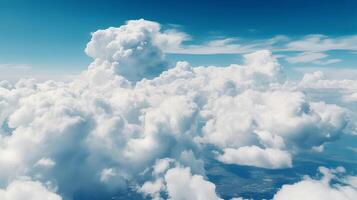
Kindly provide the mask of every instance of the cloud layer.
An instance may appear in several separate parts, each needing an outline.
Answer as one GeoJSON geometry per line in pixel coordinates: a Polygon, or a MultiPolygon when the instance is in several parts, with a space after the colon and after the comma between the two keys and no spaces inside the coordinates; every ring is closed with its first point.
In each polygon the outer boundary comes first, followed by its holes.
{"type": "Polygon", "coordinates": [[[88,68],[72,81],[68,83],[49,81],[37,84],[34,80],[22,80],[13,85],[3,81],[0,88],[0,183],[5,200],[16,200],[18,196],[10,196],[15,188],[34,188],[36,195],[46,195],[42,199],[72,199],[74,194],[94,190],[110,193],[126,189],[139,192],[150,198],[189,199],[220,199],[213,183],[205,176],[205,158],[215,159],[225,164],[245,165],[273,169],[292,167],[295,154],[320,148],[326,143],[336,140],[350,126],[348,109],[321,101],[311,101],[302,90],[318,75],[307,75],[301,83],[293,84],[286,80],[282,67],[270,51],[264,50],[244,55],[244,63],[240,65],[234,64],[227,67],[192,67],[188,62],[179,62],[171,67],[165,59],[165,48],[174,46],[186,39],[186,35],[172,31],[162,31],[159,23],[142,20],[133,20],[120,27],[96,31],[87,46],[86,53],[94,59],[88,68]],[[43,183],[54,185],[61,197],[47,189],[43,183]],[[30,176],[32,181],[17,181],[22,176],[30,176]]]}

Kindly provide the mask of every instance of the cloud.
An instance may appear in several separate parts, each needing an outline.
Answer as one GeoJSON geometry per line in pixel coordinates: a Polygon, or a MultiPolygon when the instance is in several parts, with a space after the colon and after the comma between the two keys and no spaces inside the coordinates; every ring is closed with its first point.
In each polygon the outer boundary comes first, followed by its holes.
{"type": "MultiPolygon", "coordinates": [[[[340,106],[312,100],[303,91],[303,84],[296,83],[292,85],[287,81],[282,67],[270,51],[262,50],[244,55],[243,64],[233,64],[227,67],[214,66],[204,67],[192,67],[188,62],[179,62],[173,66],[167,66],[165,59],[165,45],[174,46],[187,37],[174,31],[162,30],[159,23],[142,20],[133,20],[120,27],[100,30],[92,34],[92,40],[87,44],[86,53],[94,59],[87,69],[68,82],[22,80],[15,84],[0,82],[0,184],[9,187],[9,183],[24,175],[42,183],[50,183],[58,187],[58,193],[65,197],[70,197],[77,193],[101,192],[111,196],[123,190],[137,190],[153,198],[161,198],[164,191],[172,199],[218,199],[214,185],[205,175],[205,167],[207,160],[216,159],[224,164],[228,163],[268,168],[282,168],[291,167],[295,156],[301,152],[313,150],[340,137],[349,123],[349,112],[340,106]]],[[[233,41],[216,41],[213,45],[222,45],[233,41]]],[[[314,76],[305,81],[314,80],[314,76]]]]}
{"type": "Polygon", "coordinates": [[[286,49],[288,50],[299,51],[308,51],[317,52],[321,51],[338,50],[348,50],[353,51],[357,49],[356,44],[357,46],[357,35],[345,36],[332,38],[324,35],[318,34],[314,34],[312,35],[308,35],[300,39],[292,41],[286,44],[286,49]]]}
{"type": "MultiPolygon", "coordinates": [[[[162,199],[161,193],[167,193],[168,197],[167,199],[177,200],[186,199],[209,200],[221,200],[215,191],[215,185],[212,183],[204,179],[204,177],[200,175],[192,175],[190,167],[183,167],[174,163],[170,164],[176,165],[171,168],[167,168],[162,172],[166,172],[161,176],[157,176],[155,181],[149,181],[145,182],[141,188],[139,188],[139,192],[154,199],[162,199]]],[[[164,159],[158,161],[155,166],[155,169],[164,162],[166,163],[168,159],[164,159]]]]}
{"type": "Polygon", "coordinates": [[[274,200],[283,200],[287,199],[296,200],[300,199],[319,200],[351,200],[357,198],[357,185],[355,181],[357,177],[353,176],[346,176],[341,178],[336,176],[344,172],[344,168],[328,169],[320,166],[319,171],[323,176],[319,179],[314,179],[308,176],[304,177],[302,181],[289,185],[283,185],[281,189],[274,195],[274,200]]]}
{"type": "Polygon", "coordinates": [[[285,58],[288,62],[293,64],[300,63],[309,63],[321,65],[326,65],[336,63],[342,61],[339,59],[332,59],[322,60],[327,57],[329,56],[325,53],[317,52],[302,52],[304,53],[300,53],[294,56],[286,57],[285,58]]]}
{"type": "Polygon", "coordinates": [[[354,79],[357,75],[357,69],[353,68],[335,68],[317,67],[294,67],[293,70],[295,73],[299,73],[303,75],[312,73],[317,71],[321,71],[324,75],[325,76],[324,79],[335,80],[354,80],[354,79]]]}
{"type": "Polygon", "coordinates": [[[178,54],[193,54],[200,55],[221,54],[236,54],[252,52],[256,50],[257,48],[256,49],[257,44],[248,44],[246,45],[237,43],[238,40],[234,38],[225,38],[223,39],[217,39],[209,41],[203,44],[195,45],[190,45],[180,44],[174,49],[167,49],[167,53],[178,54]]]}
{"type": "MultiPolygon", "coordinates": [[[[144,48],[146,45],[160,48],[164,53],[175,54],[234,54],[251,53],[260,49],[268,49],[274,52],[289,52],[293,51],[302,53],[295,56],[290,57],[286,59],[292,63],[313,61],[327,57],[326,51],[339,50],[356,51],[357,36],[353,35],[336,37],[331,37],[320,34],[312,34],[304,36],[300,38],[290,38],[284,35],[277,35],[271,38],[248,41],[243,38],[233,37],[223,37],[206,41],[200,44],[192,44],[190,43],[194,38],[189,34],[179,30],[180,26],[176,26],[163,27],[158,23],[141,19],[141,20],[129,20],[126,25],[116,28],[112,27],[104,30],[99,30],[93,33],[92,41],[87,46],[86,53],[94,58],[105,58],[105,60],[115,60],[124,56],[128,56],[128,52],[136,53],[135,47],[144,48]],[[140,44],[136,42],[139,40],[144,41],[148,44],[140,44]],[[130,33],[131,37],[124,36],[130,33]]],[[[322,64],[336,63],[339,59],[330,59],[321,63],[322,64]]],[[[149,52],[156,55],[160,59],[160,52],[149,52]]],[[[156,48],[149,48],[153,50],[156,48]]]]}
{"type": "MultiPolygon", "coordinates": [[[[338,89],[353,90],[357,89],[357,81],[355,80],[350,79],[332,80],[327,78],[324,72],[323,72],[319,70],[314,72],[304,74],[304,75],[300,83],[299,82],[300,87],[306,88],[323,89],[338,89]]],[[[354,70],[350,71],[353,72],[353,71],[354,70]]]]}
{"type": "Polygon", "coordinates": [[[55,193],[49,190],[42,184],[40,182],[28,180],[15,180],[8,185],[6,189],[0,189],[0,199],[5,200],[24,200],[22,199],[31,200],[62,200],[62,197],[55,193]]]}
{"type": "Polygon", "coordinates": [[[160,32],[161,26],[157,23],[141,19],[128,21],[127,24],[117,28],[112,27],[104,30],[99,30],[93,33],[91,41],[87,45],[85,52],[94,59],[97,59],[97,62],[108,62],[108,67],[114,68],[116,72],[124,76],[129,80],[140,80],[145,77],[156,75],[164,70],[167,66],[162,49],[160,48],[176,46],[181,43],[186,37],[184,34],[173,31],[160,32]]]}
{"type": "MultiPolygon", "coordinates": [[[[300,52],[302,53],[291,58],[291,62],[297,62],[299,59],[304,61],[318,57],[322,58],[322,54],[319,53],[334,50],[356,51],[357,35],[352,35],[340,37],[333,37],[317,34],[313,34],[311,35],[307,35],[301,38],[290,38],[283,35],[279,35],[262,40],[245,41],[243,38],[239,39],[227,37],[207,41],[201,44],[197,44],[193,45],[184,43],[189,40],[187,39],[175,40],[178,42],[173,46],[176,48],[166,48],[165,53],[184,54],[233,54],[250,53],[262,49],[268,49],[274,52],[300,52]]],[[[187,36],[182,38],[193,38],[188,36],[187,36]]],[[[184,35],[189,35],[185,33],[180,32],[184,35]]]]}
{"type": "Polygon", "coordinates": [[[278,168],[291,167],[292,163],[291,156],[287,152],[276,149],[266,148],[268,149],[262,149],[256,146],[245,146],[237,149],[228,148],[224,149],[224,153],[218,157],[218,161],[219,160],[224,163],[231,164],[245,165],[252,166],[268,168],[273,169],[278,168]]]}
{"type": "Polygon", "coordinates": [[[286,58],[286,60],[290,63],[303,63],[310,62],[322,59],[322,58],[326,58],[328,56],[324,53],[316,52],[306,52],[296,55],[298,56],[290,57],[286,58]]]}
{"type": "Polygon", "coordinates": [[[208,200],[216,200],[220,199],[215,192],[215,186],[214,184],[203,179],[203,177],[199,175],[191,175],[189,168],[174,168],[169,170],[168,170],[165,176],[165,182],[166,180],[168,194],[170,198],[175,200],[182,199],[187,199],[208,200]]]}
{"type": "Polygon", "coordinates": [[[55,166],[56,163],[51,159],[47,158],[43,158],[39,160],[35,165],[36,166],[47,168],[51,168],[55,166]]]}

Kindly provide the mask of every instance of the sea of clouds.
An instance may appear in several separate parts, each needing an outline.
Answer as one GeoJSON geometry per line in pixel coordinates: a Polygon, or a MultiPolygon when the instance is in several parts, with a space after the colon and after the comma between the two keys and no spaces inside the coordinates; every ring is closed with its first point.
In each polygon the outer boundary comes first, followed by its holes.
{"type": "MultiPolygon", "coordinates": [[[[208,179],[205,172],[205,162],[212,158],[224,164],[244,165],[272,169],[289,168],[293,166],[294,157],[302,152],[310,151],[321,152],[326,143],[335,141],[343,134],[355,134],[354,111],[344,106],[326,103],[322,100],[314,100],[306,94],[306,90],[336,89],[345,91],[340,94],[341,101],[348,102],[357,101],[357,80],[329,80],[320,72],[306,74],[301,81],[294,82],[287,79],[281,66],[269,50],[263,50],[244,55],[244,63],[240,65],[195,67],[186,62],[178,62],[172,67],[165,58],[164,48],[179,43],[183,36],[179,32],[162,30],[160,24],[142,19],[129,21],[123,26],[95,31],[84,52],[94,59],[89,67],[71,82],[48,81],[40,83],[30,79],[11,84],[6,81],[0,82],[0,200],[72,200],[78,192],[99,191],[106,193],[129,190],[149,199],[196,200],[220,199],[215,184],[208,179]]],[[[277,200],[310,199],[357,200],[357,176],[347,175],[343,168],[329,169],[321,167],[319,171],[324,175],[320,178],[304,177],[300,182],[282,187],[273,197],[277,200]]]]}

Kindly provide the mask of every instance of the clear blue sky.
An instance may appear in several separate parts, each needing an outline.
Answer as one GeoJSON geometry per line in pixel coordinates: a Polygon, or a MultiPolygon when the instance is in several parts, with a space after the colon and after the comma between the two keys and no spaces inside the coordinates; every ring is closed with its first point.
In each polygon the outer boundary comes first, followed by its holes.
{"type": "MultiPolygon", "coordinates": [[[[112,26],[120,26],[128,20],[142,18],[159,22],[165,26],[174,26],[191,35],[193,39],[192,43],[202,43],[216,38],[235,37],[244,38],[245,42],[268,39],[278,35],[284,35],[290,38],[297,39],[310,34],[323,34],[334,40],[339,37],[351,37],[357,34],[357,1],[351,0],[335,0],[319,1],[309,0],[289,1],[285,0],[219,1],[191,1],[187,0],[175,1],[147,1],[125,0],[120,1],[96,0],[79,0],[75,1],[59,0],[22,0],[1,0],[0,5],[0,65],[28,65],[37,70],[50,70],[70,72],[83,70],[91,61],[83,51],[86,44],[90,39],[90,32],[112,26]]],[[[332,64],[314,62],[313,66],[352,67],[357,67],[355,50],[350,48],[342,49],[335,53],[333,48],[323,52],[329,55],[328,59],[336,59],[332,64]]],[[[226,64],[239,60],[239,55],[169,55],[172,60],[185,59],[197,64],[226,64]]],[[[306,62],[285,64],[289,65],[305,66],[306,62]]]]}

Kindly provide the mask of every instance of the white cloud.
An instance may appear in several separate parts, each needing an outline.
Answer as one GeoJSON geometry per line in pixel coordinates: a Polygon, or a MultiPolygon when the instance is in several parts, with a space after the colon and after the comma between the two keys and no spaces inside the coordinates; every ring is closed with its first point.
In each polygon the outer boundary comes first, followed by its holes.
{"type": "Polygon", "coordinates": [[[318,52],[304,52],[292,57],[287,57],[286,60],[291,63],[303,63],[310,62],[322,59],[327,57],[327,54],[318,52]]]}
{"type": "MultiPolygon", "coordinates": [[[[39,83],[32,80],[22,80],[14,85],[4,82],[0,83],[0,184],[6,185],[20,176],[34,176],[41,182],[53,181],[65,197],[85,189],[90,190],[95,186],[99,189],[114,191],[125,188],[126,184],[143,185],[141,191],[154,198],[160,198],[160,191],[167,191],[171,199],[218,199],[214,184],[206,180],[204,168],[206,157],[212,155],[206,152],[206,146],[212,146],[214,151],[228,153],[217,156],[220,161],[269,168],[279,168],[290,167],[295,154],[313,149],[339,138],[348,123],[347,112],[339,106],[313,101],[300,90],[300,86],[291,87],[285,80],[283,69],[269,50],[264,50],[244,55],[244,63],[240,65],[234,64],[227,67],[210,66],[206,67],[192,67],[186,62],[179,62],[173,67],[166,70],[163,43],[174,46],[186,37],[176,32],[162,31],[159,23],[136,19],[118,28],[111,28],[95,32],[86,49],[87,54],[94,58],[89,67],[72,81],[66,83],[53,81],[39,83]],[[81,178],[69,184],[67,180],[73,180],[73,174],[81,178]],[[161,75],[146,74],[153,70],[161,75]],[[279,157],[271,157],[274,152],[279,157]],[[153,183],[146,182],[153,178],[153,183]],[[192,191],[185,194],[181,191],[192,191]],[[247,154],[242,156],[241,150],[247,154]]],[[[211,45],[221,45],[231,41],[212,42],[211,45]]]]}
{"type": "Polygon", "coordinates": [[[337,63],[343,61],[340,59],[329,59],[325,60],[317,60],[311,63],[315,64],[322,65],[327,65],[337,63]]]}
{"type": "Polygon", "coordinates": [[[204,179],[204,177],[200,175],[193,175],[188,167],[175,166],[175,167],[165,170],[166,172],[162,177],[158,177],[153,181],[146,181],[138,191],[142,193],[146,196],[149,196],[154,199],[163,199],[160,194],[164,192],[168,194],[168,199],[175,200],[189,200],[193,199],[198,200],[220,200],[219,196],[215,193],[215,185],[212,183],[204,179]]]}
{"type": "Polygon", "coordinates": [[[268,149],[263,149],[256,146],[245,146],[237,149],[228,148],[224,149],[224,153],[218,157],[219,161],[229,164],[235,164],[253,166],[268,168],[273,169],[278,168],[291,167],[292,163],[291,156],[287,152],[276,149],[266,148],[268,149]]]}
{"type": "Polygon", "coordinates": [[[338,50],[348,50],[352,51],[357,50],[357,35],[346,36],[340,37],[336,37],[334,38],[319,34],[314,34],[312,35],[308,35],[300,39],[292,41],[286,44],[286,48],[287,50],[298,51],[310,51],[317,52],[321,51],[338,50]]]}
{"type": "MultiPolygon", "coordinates": [[[[357,82],[356,80],[348,79],[339,79],[341,80],[333,79],[329,79],[325,76],[328,76],[323,72],[319,70],[320,71],[316,71],[309,73],[305,73],[300,83],[299,82],[299,86],[304,88],[325,89],[344,89],[353,91],[353,90],[357,89],[357,82]]],[[[347,71],[347,73],[352,73],[355,71],[351,70],[353,71],[347,71]]],[[[329,72],[327,73],[333,73],[333,71],[329,72]]]]}
{"type": "Polygon", "coordinates": [[[299,63],[308,63],[320,65],[326,65],[335,63],[343,61],[340,59],[324,59],[328,57],[328,54],[320,52],[303,52],[293,56],[284,56],[287,62],[294,64],[299,63]]]}
{"type": "Polygon", "coordinates": [[[109,62],[111,67],[118,73],[130,80],[140,80],[145,77],[149,77],[152,73],[157,72],[156,75],[165,69],[167,66],[162,49],[159,47],[166,46],[178,45],[183,39],[185,35],[175,32],[160,32],[160,24],[142,19],[128,21],[127,24],[117,28],[112,27],[104,30],[99,30],[93,33],[91,41],[87,45],[85,52],[94,59],[98,59],[98,62],[109,62]]]}
{"type": "Polygon", "coordinates": [[[317,52],[302,52],[304,53],[300,53],[294,56],[287,57],[285,58],[288,62],[293,64],[298,63],[309,63],[321,65],[326,65],[336,63],[342,61],[339,59],[333,59],[321,60],[327,57],[329,56],[325,53],[317,52]]]}
{"type": "Polygon", "coordinates": [[[192,175],[189,168],[178,168],[180,167],[168,170],[165,176],[166,185],[168,193],[170,199],[175,200],[187,200],[191,199],[200,200],[216,200],[220,199],[215,192],[215,185],[212,183],[203,179],[203,177],[199,175],[192,175]]]}
{"type": "Polygon", "coordinates": [[[45,200],[62,200],[62,197],[51,191],[39,182],[27,180],[15,180],[8,185],[6,189],[0,189],[0,199],[5,200],[40,200],[38,199],[45,200]]]}
{"type": "MultiPolygon", "coordinates": [[[[142,20],[131,20],[127,22],[127,25],[116,28],[112,27],[108,29],[94,32],[92,40],[87,46],[86,50],[87,54],[94,58],[102,58],[114,60],[120,57],[124,57],[128,56],[129,52],[135,54],[135,49],[137,45],[140,49],[147,45],[152,45],[158,47],[165,53],[180,54],[235,54],[250,53],[262,49],[268,49],[274,52],[289,52],[293,51],[301,53],[296,56],[290,57],[287,60],[292,63],[316,61],[318,62],[314,64],[329,64],[339,62],[339,59],[329,59],[325,61],[317,61],[317,60],[327,57],[326,51],[335,50],[339,50],[356,51],[357,36],[353,35],[337,37],[330,37],[325,35],[317,34],[307,35],[301,38],[290,38],[284,35],[277,35],[271,38],[252,41],[248,41],[234,37],[222,37],[217,39],[209,40],[200,44],[188,44],[187,42],[194,39],[189,34],[178,30],[179,26],[172,26],[164,31],[162,26],[158,23],[141,19],[142,20]],[[135,43],[134,40],[144,40],[148,43],[146,45],[135,43]],[[129,33],[136,33],[131,35],[130,40],[125,40],[129,37],[124,36],[129,33]],[[95,45],[100,43],[101,46],[95,45]]],[[[160,53],[150,52],[154,54],[160,55],[160,53]]]]}
{"type": "Polygon", "coordinates": [[[263,46],[260,44],[241,44],[237,43],[235,38],[226,38],[222,39],[218,39],[209,41],[203,44],[195,45],[186,45],[182,44],[178,45],[176,49],[171,49],[165,50],[168,52],[166,53],[181,54],[195,54],[199,55],[220,54],[236,54],[252,52],[258,49],[256,46],[263,46]]]}
{"type": "Polygon", "coordinates": [[[294,67],[293,69],[295,73],[300,73],[303,75],[310,73],[317,72],[315,71],[320,71],[326,76],[323,78],[333,80],[338,80],[349,79],[354,80],[357,75],[357,69],[353,68],[335,68],[317,67],[294,67]]]}
{"type": "MultiPolygon", "coordinates": [[[[307,35],[301,38],[292,38],[282,35],[278,35],[274,37],[263,40],[257,40],[248,42],[242,39],[238,40],[228,37],[216,40],[208,41],[202,44],[188,45],[190,44],[184,44],[185,39],[180,40],[173,46],[176,48],[166,49],[166,53],[187,54],[237,54],[254,52],[260,49],[269,49],[275,52],[289,52],[293,51],[298,52],[306,52],[307,55],[310,52],[319,53],[334,50],[356,51],[357,35],[351,35],[339,37],[331,37],[319,34],[310,34],[312,35],[307,35]]],[[[302,53],[296,59],[292,59],[292,62],[297,59],[310,59],[319,55],[317,54],[309,56],[302,53]]],[[[182,38],[191,38],[187,36],[182,38]]]]}
{"type": "Polygon", "coordinates": [[[320,167],[319,170],[323,175],[321,179],[314,179],[310,177],[305,177],[302,181],[289,185],[283,185],[281,189],[276,193],[273,199],[276,200],[283,200],[287,199],[296,200],[304,199],[315,200],[351,200],[357,198],[357,185],[355,181],[357,177],[351,176],[340,178],[337,175],[344,172],[344,168],[339,168],[330,170],[326,168],[320,167]]]}
{"type": "Polygon", "coordinates": [[[160,195],[160,191],[161,192],[165,190],[165,186],[163,180],[164,179],[158,179],[153,182],[149,181],[145,182],[138,190],[138,192],[142,193],[144,196],[149,197],[150,197],[155,200],[159,200],[162,199],[160,195]]]}
{"type": "Polygon", "coordinates": [[[46,158],[41,158],[40,160],[36,162],[35,166],[43,167],[46,168],[50,168],[54,167],[56,163],[52,159],[46,158]]]}

